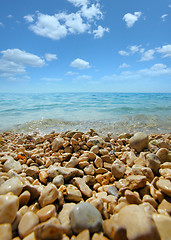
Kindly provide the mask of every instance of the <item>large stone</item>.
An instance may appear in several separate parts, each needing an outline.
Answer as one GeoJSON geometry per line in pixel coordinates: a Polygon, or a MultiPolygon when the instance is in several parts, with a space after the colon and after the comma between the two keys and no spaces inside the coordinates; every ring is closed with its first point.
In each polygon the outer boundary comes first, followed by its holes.
{"type": "Polygon", "coordinates": [[[149,143],[148,136],[146,133],[141,132],[137,132],[134,136],[130,138],[130,146],[136,150],[137,152],[141,152],[143,149],[148,147],[148,141],[149,143]]]}
{"type": "Polygon", "coordinates": [[[65,198],[65,199],[70,201],[73,202],[80,202],[82,199],[82,195],[79,189],[73,185],[72,184],[68,184],[67,187],[67,194],[65,198]]]}
{"type": "Polygon", "coordinates": [[[146,213],[144,210],[144,209],[137,205],[132,204],[124,207],[119,211],[118,216],[118,224],[125,227],[127,231],[127,236],[128,240],[149,240],[147,239],[154,240],[160,240],[160,237],[158,231],[150,214],[146,213]]]}
{"type": "Polygon", "coordinates": [[[11,224],[7,223],[8,224],[0,224],[0,236],[1,240],[11,240],[12,238],[12,229],[11,224]]]}
{"type": "Polygon", "coordinates": [[[37,215],[31,211],[27,211],[22,217],[20,222],[18,226],[18,231],[21,238],[23,238],[32,232],[35,226],[39,224],[39,219],[37,215]]]}
{"type": "Polygon", "coordinates": [[[163,199],[161,203],[158,205],[158,209],[157,209],[160,214],[167,214],[171,215],[171,203],[165,199],[163,199]]]}
{"type": "Polygon", "coordinates": [[[0,198],[0,224],[5,223],[12,223],[14,220],[16,216],[19,206],[19,198],[16,196],[11,194],[7,194],[5,195],[1,195],[0,198]]]}
{"type": "Polygon", "coordinates": [[[19,177],[14,177],[12,178],[11,178],[6,181],[2,184],[1,183],[0,190],[0,194],[5,194],[9,192],[13,192],[15,195],[19,195],[22,191],[23,187],[23,183],[21,181],[19,177]]]}
{"type": "Polygon", "coordinates": [[[114,161],[112,165],[112,170],[111,171],[112,173],[115,178],[120,178],[118,179],[122,178],[126,170],[126,167],[125,166],[121,161],[117,159],[117,160],[114,161]]]}
{"type": "Polygon", "coordinates": [[[63,147],[64,139],[60,137],[58,137],[55,139],[54,140],[52,143],[52,149],[53,151],[57,151],[61,148],[63,147]]]}
{"type": "Polygon", "coordinates": [[[151,168],[154,173],[157,174],[160,167],[161,162],[159,158],[158,158],[156,154],[152,153],[150,153],[146,155],[146,161],[147,159],[146,166],[150,168],[151,168]]]}
{"type": "Polygon", "coordinates": [[[157,158],[158,156],[161,162],[162,163],[167,162],[171,162],[171,153],[168,149],[164,148],[160,148],[157,152],[157,154],[156,152],[157,158]]]}
{"type": "Polygon", "coordinates": [[[157,187],[165,194],[171,197],[171,181],[169,180],[163,179],[159,179],[156,183],[157,187]]]}
{"type": "Polygon", "coordinates": [[[82,202],[84,203],[80,203],[75,206],[70,213],[70,217],[71,225],[73,232],[77,234],[86,229],[87,229],[92,233],[100,231],[102,226],[102,217],[100,213],[95,207],[90,204],[86,202],[82,202]]]}
{"type": "Polygon", "coordinates": [[[153,218],[156,225],[161,238],[161,240],[170,240],[171,238],[171,217],[163,215],[157,214],[153,214],[153,218]]]}
{"type": "Polygon", "coordinates": [[[110,238],[108,239],[115,240],[127,240],[126,232],[126,228],[124,226],[118,225],[117,221],[116,221],[112,219],[108,219],[103,222],[103,231],[106,236],[110,238]]]}
{"type": "Polygon", "coordinates": [[[21,162],[16,161],[12,158],[11,158],[7,160],[4,165],[3,169],[6,173],[7,172],[12,169],[13,170],[17,172],[18,173],[20,173],[22,169],[22,167],[20,163],[21,162]]]}
{"type": "Polygon", "coordinates": [[[49,183],[42,191],[38,200],[41,206],[42,207],[43,207],[54,202],[58,197],[59,196],[59,192],[55,185],[51,183],[49,183]]]}

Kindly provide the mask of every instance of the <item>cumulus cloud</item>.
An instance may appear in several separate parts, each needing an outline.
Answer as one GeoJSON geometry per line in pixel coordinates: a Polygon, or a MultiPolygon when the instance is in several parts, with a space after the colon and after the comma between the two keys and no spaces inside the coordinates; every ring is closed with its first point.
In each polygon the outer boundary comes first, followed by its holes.
{"type": "Polygon", "coordinates": [[[171,57],[171,45],[167,44],[169,45],[165,45],[161,47],[157,48],[156,49],[157,52],[161,53],[163,58],[170,57],[171,57]]]}
{"type": "Polygon", "coordinates": [[[152,49],[150,49],[150,50],[143,52],[142,56],[140,60],[141,61],[148,61],[153,59],[154,57],[154,53],[156,52],[152,49]]]}
{"type": "Polygon", "coordinates": [[[109,28],[103,28],[102,26],[98,26],[98,28],[97,29],[93,31],[94,35],[94,38],[102,38],[105,32],[109,32],[109,28]]]}
{"type": "Polygon", "coordinates": [[[128,13],[124,15],[123,19],[126,23],[126,24],[128,27],[129,28],[133,27],[134,23],[139,19],[142,13],[140,12],[134,12],[134,14],[128,13]]]}
{"type": "Polygon", "coordinates": [[[126,63],[124,63],[119,66],[120,69],[125,68],[129,68],[131,66],[126,63]]]}
{"type": "Polygon", "coordinates": [[[34,15],[27,15],[25,16],[24,17],[24,18],[27,22],[32,23],[34,21],[34,17],[33,19],[34,15]]]}
{"type": "Polygon", "coordinates": [[[91,67],[90,66],[89,62],[85,61],[81,59],[78,58],[76,59],[72,62],[71,62],[70,66],[74,68],[77,68],[81,70],[83,69],[87,69],[91,67]]]}
{"type": "Polygon", "coordinates": [[[163,22],[166,21],[166,16],[167,18],[168,14],[163,14],[161,17],[161,18],[163,22]]]}
{"type": "Polygon", "coordinates": [[[27,66],[34,67],[42,67],[45,65],[45,61],[39,57],[33,54],[29,53],[26,52],[19,49],[8,49],[0,52],[2,55],[2,57],[0,59],[0,76],[12,79],[13,77],[17,75],[26,74],[26,68],[27,66]]]}
{"type": "Polygon", "coordinates": [[[109,32],[109,28],[104,28],[100,25],[97,30],[93,30],[97,25],[97,21],[103,18],[103,14],[100,8],[100,3],[92,4],[87,0],[67,0],[75,6],[80,8],[76,12],[70,13],[62,12],[51,15],[45,14],[38,12],[34,15],[27,15],[23,17],[30,24],[28,28],[36,34],[45,37],[47,37],[53,40],[57,40],[61,39],[65,37],[69,34],[74,34],[89,33],[94,34],[95,38],[98,38],[103,36],[105,32],[109,32]]]}
{"type": "Polygon", "coordinates": [[[58,59],[56,55],[57,54],[52,54],[48,53],[46,54],[45,55],[45,59],[48,61],[57,60],[58,59]]]}
{"type": "Polygon", "coordinates": [[[129,56],[131,54],[129,52],[122,50],[121,49],[118,53],[123,56],[129,56]]]}

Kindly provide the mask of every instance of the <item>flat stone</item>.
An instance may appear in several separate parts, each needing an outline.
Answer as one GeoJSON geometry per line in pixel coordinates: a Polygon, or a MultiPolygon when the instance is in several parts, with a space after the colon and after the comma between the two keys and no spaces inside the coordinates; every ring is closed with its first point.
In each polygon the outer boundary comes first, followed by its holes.
{"type": "Polygon", "coordinates": [[[130,190],[134,190],[145,187],[147,179],[145,176],[137,175],[131,175],[129,176],[125,179],[129,182],[128,187],[130,190]]]}
{"type": "Polygon", "coordinates": [[[122,178],[126,170],[126,168],[124,164],[119,160],[118,159],[113,162],[111,171],[113,176],[116,178],[120,178],[118,179],[122,178]]]}
{"type": "Polygon", "coordinates": [[[165,194],[171,197],[171,181],[169,180],[163,179],[159,179],[156,183],[157,187],[165,194]]]}
{"type": "Polygon", "coordinates": [[[39,224],[39,220],[38,216],[34,213],[30,211],[27,211],[22,217],[20,222],[18,226],[18,231],[21,238],[23,238],[32,232],[35,226],[39,224]]]}
{"type": "Polygon", "coordinates": [[[79,189],[73,185],[72,184],[68,184],[67,187],[67,196],[66,194],[65,199],[70,201],[73,202],[71,201],[76,202],[80,202],[82,199],[82,195],[79,189]]]}
{"type": "Polygon", "coordinates": [[[44,222],[51,218],[52,217],[56,217],[57,215],[56,209],[55,205],[51,204],[50,204],[46,206],[37,211],[36,213],[39,218],[40,222],[44,222]]]}
{"type": "Polygon", "coordinates": [[[171,239],[171,217],[169,216],[162,215],[158,214],[153,214],[153,219],[154,221],[161,238],[161,240],[167,240],[171,239]]]}
{"type": "Polygon", "coordinates": [[[140,197],[138,193],[139,192],[133,192],[129,190],[126,190],[125,192],[125,196],[128,203],[131,204],[140,204],[142,202],[140,197]]]}
{"type": "Polygon", "coordinates": [[[57,137],[57,139],[56,137],[52,143],[52,149],[53,151],[57,151],[61,148],[63,147],[64,139],[60,137],[57,137]]]}
{"type": "Polygon", "coordinates": [[[54,202],[58,197],[59,196],[59,192],[55,185],[53,183],[49,183],[42,191],[38,200],[39,204],[40,202],[41,207],[43,207],[54,202]]]}
{"type": "Polygon", "coordinates": [[[84,173],[88,175],[94,175],[95,173],[95,169],[93,165],[91,164],[90,164],[84,168],[84,173]]]}
{"type": "Polygon", "coordinates": [[[12,169],[13,170],[18,173],[20,173],[22,171],[22,167],[20,163],[21,162],[16,161],[12,158],[8,159],[4,164],[3,169],[6,173],[7,172],[12,169]]]}
{"type": "Polygon", "coordinates": [[[148,136],[146,133],[141,132],[137,132],[134,136],[130,138],[130,146],[136,150],[137,152],[141,152],[143,149],[148,147],[148,141],[149,143],[148,136]]]}
{"type": "Polygon", "coordinates": [[[151,168],[154,173],[157,174],[160,167],[161,162],[159,158],[158,158],[156,154],[152,153],[150,153],[146,155],[146,162],[147,160],[146,165],[147,167],[151,168]]]}
{"type": "Polygon", "coordinates": [[[90,137],[88,141],[87,140],[87,145],[90,147],[95,146],[95,145],[99,147],[102,147],[106,145],[104,140],[98,136],[93,136],[95,137],[90,137]]]}
{"type": "Polygon", "coordinates": [[[114,186],[109,186],[107,190],[107,193],[116,197],[117,199],[119,197],[119,193],[118,189],[114,186]]]}
{"type": "Polygon", "coordinates": [[[171,169],[169,168],[163,168],[165,169],[160,169],[159,171],[160,175],[164,177],[166,179],[167,179],[171,180],[171,169]]]}
{"type": "Polygon", "coordinates": [[[13,192],[14,194],[18,196],[22,191],[23,187],[23,183],[21,182],[20,178],[16,177],[13,177],[9,179],[2,184],[0,186],[0,194],[5,194],[9,192],[13,192]]]}
{"type": "Polygon", "coordinates": [[[71,178],[78,176],[79,177],[84,175],[83,171],[79,169],[75,168],[70,168],[55,166],[50,166],[47,172],[49,177],[52,177],[53,178],[57,176],[58,175],[63,175],[63,176],[66,181],[70,179],[71,178]]]}
{"type": "Polygon", "coordinates": [[[58,175],[54,178],[53,179],[52,183],[57,187],[61,187],[59,186],[64,185],[64,179],[63,175],[58,175]]]}
{"type": "Polygon", "coordinates": [[[171,214],[171,203],[165,199],[163,199],[161,203],[158,205],[158,209],[157,209],[160,214],[162,214],[165,213],[163,214],[168,213],[170,216],[171,214]]]}
{"type": "Polygon", "coordinates": [[[20,207],[26,205],[27,205],[28,201],[29,203],[30,197],[31,195],[29,191],[24,191],[21,195],[20,193],[19,199],[19,203],[20,207]]]}
{"type": "Polygon", "coordinates": [[[82,194],[88,197],[91,197],[92,195],[92,191],[86,183],[85,179],[83,178],[75,177],[77,178],[73,178],[73,182],[78,188],[81,192],[82,194]]]}
{"type": "Polygon", "coordinates": [[[58,219],[54,217],[53,217],[48,220],[48,221],[41,223],[34,228],[34,234],[35,232],[36,239],[47,240],[62,240],[62,237],[64,230],[61,224],[60,224],[58,219]]]}
{"type": "Polygon", "coordinates": [[[160,240],[160,237],[156,227],[152,218],[150,214],[146,213],[143,208],[142,208],[137,205],[132,204],[124,207],[119,211],[118,216],[118,222],[120,225],[125,227],[127,231],[127,238],[130,240],[148,240],[146,239],[155,240],[160,240]]]}
{"type": "Polygon", "coordinates": [[[0,224],[0,236],[1,240],[11,240],[12,238],[12,229],[11,224],[7,223],[5,224],[0,224]]]}
{"type": "Polygon", "coordinates": [[[171,153],[168,149],[164,148],[160,148],[157,152],[156,154],[159,159],[160,159],[161,163],[167,162],[171,162],[171,153]]]}
{"type": "Polygon", "coordinates": [[[74,233],[77,234],[86,229],[87,229],[92,233],[100,231],[102,226],[102,217],[100,213],[95,207],[90,204],[86,202],[85,202],[77,204],[72,210],[71,209],[70,216],[71,226],[74,233]]]}

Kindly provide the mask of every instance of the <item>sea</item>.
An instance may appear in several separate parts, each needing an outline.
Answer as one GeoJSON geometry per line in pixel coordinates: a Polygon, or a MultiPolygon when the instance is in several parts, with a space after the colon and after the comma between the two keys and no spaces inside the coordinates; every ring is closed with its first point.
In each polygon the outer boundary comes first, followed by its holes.
{"type": "Polygon", "coordinates": [[[93,128],[98,133],[114,133],[118,134],[123,133],[133,133],[141,131],[148,133],[171,133],[171,93],[42,93],[26,94],[0,93],[0,133],[10,131],[15,133],[18,132],[31,133],[36,131],[42,134],[47,134],[54,131],[59,133],[69,131],[76,130],[86,132],[93,128]]]}

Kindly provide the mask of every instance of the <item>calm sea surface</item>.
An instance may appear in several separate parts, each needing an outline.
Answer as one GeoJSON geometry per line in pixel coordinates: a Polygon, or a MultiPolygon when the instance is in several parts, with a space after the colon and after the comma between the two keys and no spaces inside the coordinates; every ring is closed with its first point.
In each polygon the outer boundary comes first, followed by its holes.
{"type": "Polygon", "coordinates": [[[0,131],[12,130],[16,132],[27,132],[38,131],[42,133],[49,133],[52,131],[56,131],[60,132],[64,131],[77,129],[83,131],[87,131],[91,128],[100,133],[115,132],[115,133],[143,131],[153,133],[162,132],[171,132],[171,94],[162,94],[116,93],[59,93],[37,94],[10,94],[0,93],[0,131]]]}

